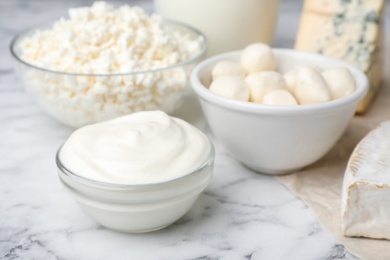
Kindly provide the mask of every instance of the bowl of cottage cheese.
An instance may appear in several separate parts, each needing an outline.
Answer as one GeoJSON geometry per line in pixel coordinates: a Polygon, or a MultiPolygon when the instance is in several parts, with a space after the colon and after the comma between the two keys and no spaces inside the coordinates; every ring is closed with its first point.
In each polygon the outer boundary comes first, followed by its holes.
{"type": "Polygon", "coordinates": [[[70,9],[67,17],[29,29],[17,35],[11,43],[11,52],[14,59],[15,69],[22,79],[27,92],[32,94],[49,115],[66,125],[76,128],[89,124],[104,121],[135,112],[149,110],[161,110],[170,114],[179,106],[188,92],[189,76],[193,68],[207,51],[207,40],[203,34],[195,29],[183,24],[165,20],[154,14],[149,15],[140,7],[123,6],[116,8],[104,2],[95,2],[92,6],[70,9]]]}

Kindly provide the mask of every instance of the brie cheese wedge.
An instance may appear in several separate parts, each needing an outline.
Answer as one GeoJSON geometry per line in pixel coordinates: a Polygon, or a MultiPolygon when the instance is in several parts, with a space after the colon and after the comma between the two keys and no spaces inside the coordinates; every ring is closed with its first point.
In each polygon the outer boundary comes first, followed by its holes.
{"type": "Polygon", "coordinates": [[[348,163],[344,178],[342,194],[342,228],[344,235],[349,236],[366,237],[380,239],[390,239],[390,121],[384,121],[380,126],[373,130],[365,137],[360,142],[353,151],[348,163]]]}

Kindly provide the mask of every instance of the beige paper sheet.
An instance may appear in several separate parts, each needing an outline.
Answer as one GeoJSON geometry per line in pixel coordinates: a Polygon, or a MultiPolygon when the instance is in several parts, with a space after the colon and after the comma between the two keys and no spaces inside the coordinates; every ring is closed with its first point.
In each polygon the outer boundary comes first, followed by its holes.
{"type": "MultiPolygon", "coordinates": [[[[323,225],[327,231],[333,235],[334,239],[346,247],[349,252],[362,259],[375,260],[390,259],[390,241],[361,238],[352,238],[344,237],[341,228],[341,217],[340,202],[342,182],[347,162],[356,144],[372,129],[382,121],[386,120],[390,120],[390,75],[385,75],[385,79],[372,107],[362,116],[355,116],[343,137],[326,156],[316,163],[298,172],[288,175],[276,177],[278,181],[287,187],[293,194],[301,199],[312,211],[317,218],[323,225]]],[[[390,72],[389,66],[386,66],[385,74],[390,72]]]]}

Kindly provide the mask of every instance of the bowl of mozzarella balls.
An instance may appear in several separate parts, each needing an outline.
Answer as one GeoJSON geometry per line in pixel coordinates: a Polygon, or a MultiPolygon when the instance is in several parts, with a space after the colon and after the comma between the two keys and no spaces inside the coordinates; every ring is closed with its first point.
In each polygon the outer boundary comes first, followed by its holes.
{"type": "Polygon", "coordinates": [[[270,174],[282,174],[291,173],[315,162],[325,155],[341,137],[353,116],[360,101],[368,91],[368,81],[364,73],[346,62],[318,54],[303,52],[290,49],[273,49],[263,43],[254,43],[241,50],[218,55],[207,59],[197,65],[191,75],[192,86],[200,101],[206,119],[213,133],[235,158],[249,168],[261,173],[270,174]]]}

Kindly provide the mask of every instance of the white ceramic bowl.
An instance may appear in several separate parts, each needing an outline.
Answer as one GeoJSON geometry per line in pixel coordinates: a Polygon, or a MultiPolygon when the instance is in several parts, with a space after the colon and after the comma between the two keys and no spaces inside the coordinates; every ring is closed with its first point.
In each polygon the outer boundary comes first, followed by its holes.
{"type": "Polygon", "coordinates": [[[214,134],[226,147],[236,159],[248,167],[258,172],[270,174],[280,174],[292,172],[313,163],[325,155],[334,145],[342,135],[354,114],[359,102],[368,91],[368,83],[367,78],[363,72],[343,61],[316,54],[286,49],[273,49],[278,65],[277,70],[283,73],[302,65],[314,65],[322,69],[338,67],[347,67],[355,79],[357,88],[351,95],[340,99],[318,104],[303,105],[291,107],[287,106],[272,106],[240,101],[226,98],[213,93],[207,88],[211,81],[211,71],[215,64],[223,60],[238,61],[241,51],[230,52],[207,59],[197,65],[191,76],[192,87],[199,97],[204,114],[214,134]]]}
{"type": "Polygon", "coordinates": [[[212,178],[214,159],[214,149],[210,141],[211,149],[206,159],[196,170],[187,173],[183,176],[175,179],[164,182],[150,184],[130,185],[124,185],[101,182],[85,178],[67,169],[62,163],[59,156],[61,149],[57,152],[56,161],[60,179],[68,191],[84,211],[98,223],[110,229],[123,232],[140,233],[152,231],[160,229],[172,224],[188,212],[200,194],[208,185],[212,178]]]}

